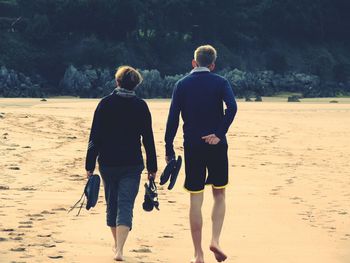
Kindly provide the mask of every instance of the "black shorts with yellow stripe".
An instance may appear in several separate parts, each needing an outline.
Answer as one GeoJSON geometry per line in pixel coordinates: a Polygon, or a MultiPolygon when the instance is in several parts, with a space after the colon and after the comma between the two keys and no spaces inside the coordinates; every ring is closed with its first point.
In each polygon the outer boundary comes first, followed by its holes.
{"type": "Polygon", "coordinates": [[[185,155],[185,172],[186,176],[185,181],[184,188],[188,191],[192,193],[199,193],[205,190],[204,189],[205,185],[212,185],[215,189],[225,188],[228,183],[228,153],[227,155],[228,146],[226,142],[224,143],[220,143],[216,145],[203,144],[197,145],[185,145],[184,149],[185,155]]]}

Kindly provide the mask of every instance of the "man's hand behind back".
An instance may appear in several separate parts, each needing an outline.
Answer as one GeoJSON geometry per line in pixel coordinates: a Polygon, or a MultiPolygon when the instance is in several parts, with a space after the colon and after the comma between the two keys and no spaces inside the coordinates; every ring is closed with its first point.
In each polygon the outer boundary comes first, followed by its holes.
{"type": "Polygon", "coordinates": [[[221,140],[214,134],[209,134],[211,135],[203,136],[202,139],[206,141],[205,142],[211,145],[217,145],[221,140]]]}

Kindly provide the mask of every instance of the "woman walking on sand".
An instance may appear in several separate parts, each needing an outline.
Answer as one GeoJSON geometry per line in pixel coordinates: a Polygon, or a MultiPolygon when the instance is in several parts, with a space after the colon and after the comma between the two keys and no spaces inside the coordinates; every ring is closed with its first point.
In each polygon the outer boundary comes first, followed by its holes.
{"type": "Polygon", "coordinates": [[[123,261],[123,248],[129,233],[132,227],[133,211],[135,199],[139,190],[140,176],[144,168],[143,159],[141,149],[141,138],[146,151],[147,160],[146,164],[149,178],[156,178],[157,166],[156,153],[152,128],[151,114],[145,101],[137,97],[134,90],[143,80],[139,72],[130,66],[121,66],[116,73],[116,81],[117,87],[112,93],[102,99],[95,110],[88,147],[85,166],[88,178],[93,174],[97,156],[98,158],[100,172],[103,180],[105,192],[105,197],[107,205],[107,224],[111,229],[115,244],[115,260],[119,261],[123,261]]]}

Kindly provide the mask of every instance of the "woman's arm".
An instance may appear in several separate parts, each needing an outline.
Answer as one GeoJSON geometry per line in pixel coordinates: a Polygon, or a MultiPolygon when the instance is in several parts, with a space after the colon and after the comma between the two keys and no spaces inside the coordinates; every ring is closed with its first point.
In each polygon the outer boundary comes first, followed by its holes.
{"type": "Polygon", "coordinates": [[[99,141],[101,129],[101,116],[100,118],[101,113],[100,104],[99,104],[96,109],[94,115],[91,129],[90,134],[86,158],[85,168],[88,174],[92,174],[95,168],[96,162],[97,157],[99,153],[99,141]]]}
{"type": "Polygon", "coordinates": [[[156,152],[153,133],[152,125],[152,121],[151,114],[148,107],[146,103],[145,103],[143,123],[142,130],[142,141],[146,151],[146,157],[147,159],[146,164],[148,172],[153,174],[157,172],[157,161],[156,152]]]}

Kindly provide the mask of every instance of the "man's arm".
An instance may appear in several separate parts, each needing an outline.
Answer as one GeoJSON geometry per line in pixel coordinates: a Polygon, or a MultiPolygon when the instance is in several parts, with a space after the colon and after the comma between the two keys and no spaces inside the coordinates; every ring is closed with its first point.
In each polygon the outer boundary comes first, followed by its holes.
{"type": "Polygon", "coordinates": [[[171,158],[175,157],[175,152],[173,148],[173,142],[176,135],[179,124],[179,117],[181,109],[180,107],[180,103],[178,87],[178,82],[175,86],[172,97],[171,106],[170,106],[165,135],[166,151],[166,155],[167,159],[171,159],[171,158]]]}
{"type": "Polygon", "coordinates": [[[220,140],[223,140],[228,130],[234,119],[237,112],[237,105],[232,88],[230,84],[226,79],[225,82],[223,86],[223,100],[226,106],[225,114],[224,115],[223,119],[218,128],[215,134],[220,140]]]}
{"type": "Polygon", "coordinates": [[[86,160],[85,167],[86,170],[88,175],[92,175],[93,172],[95,168],[96,160],[97,157],[99,153],[99,141],[101,129],[101,116],[100,118],[101,112],[101,108],[100,104],[99,104],[96,109],[94,115],[91,129],[90,134],[88,148],[86,156],[86,160]]]}
{"type": "Polygon", "coordinates": [[[146,103],[145,104],[145,111],[143,123],[142,134],[142,141],[145,148],[146,154],[146,159],[147,157],[146,163],[147,169],[149,174],[152,174],[154,178],[155,177],[157,170],[157,161],[156,152],[153,133],[152,125],[152,121],[151,114],[148,107],[146,103]]]}

